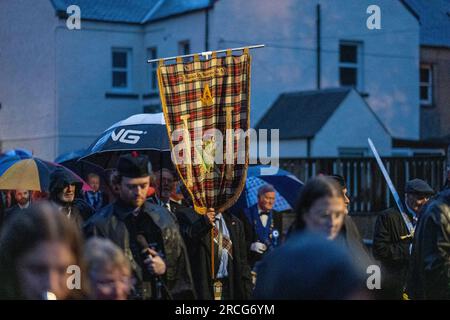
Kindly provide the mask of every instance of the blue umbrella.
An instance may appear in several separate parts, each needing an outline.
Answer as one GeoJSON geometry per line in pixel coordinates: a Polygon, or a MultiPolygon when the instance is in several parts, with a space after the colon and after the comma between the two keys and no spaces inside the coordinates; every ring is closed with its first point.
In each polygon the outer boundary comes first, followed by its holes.
{"type": "Polygon", "coordinates": [[[65,162],[69,162],[76,161],[81,157],[85,155],[86,152],[85,149],[80,149],[78,150],[72,151],[59,155],[54,161],[55,163],[64,164],[65,162]]]}
{"type": "Polygon", "coordinates": [[[260,187],[266,184],[270,184],[276,189],[276,198],[274,206],[274,210],[281,211],[292,210],[295,206],[298,196],[303,186],[303,183],[291,173],[282,169],[268,166],[259,165],[249,167],[247,174],[247,178],[245,187],[238,200],[231,210],[236,211],[243,208],[247,208],[257,203],[257,194],[260,187]]]}
{"type": "Polygon", "coordinates": [[[83,187],[83,190],[91,190],[91,188],[78,176],[70,170],[58,164],[47,161],[34,157],[30,157],[22,159],[16,155],[11,157],[7,157],[0,161],[0,189],[7,190],[21,189],[43,191],[49,191],[51,173],[60,168],[61,169],[66,171],[68,175],[72,176],[73,180],[81,183],[83,187]]]}
{"type": "Polygon", "coordinates": [[[17,148],[15,149],[9,150],[5,152],[2,156],[4,156],[11,157],[16,156],[22,159],[26,159],[32,157],[32,152],[26,149],[17,148]]]}
{"type": "Polygon", "coordinates": [[[28,159],[32,158],[32,152],[28,150],[24,149],[16,148],[18,149],[11,149],[0,155],[0,176],[13,164],[17,161],[23,159],[28,159]]]}

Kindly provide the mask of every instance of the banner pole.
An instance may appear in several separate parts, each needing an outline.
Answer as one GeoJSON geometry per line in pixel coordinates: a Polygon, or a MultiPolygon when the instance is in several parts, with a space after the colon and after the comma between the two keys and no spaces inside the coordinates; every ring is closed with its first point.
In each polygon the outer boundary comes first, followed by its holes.
{"type": "MultiPolygon", "coordinates": [[[[185,55],[177,56],[162,58],[147,60],[148,63],[153,63],[157,62],[161,60],[163,61],[174,60],[178,58],[183,58],[192,57],[196,55],[200,55],[208,57],[208,56],[212,55],[212,51],[207,51],[205,52],[197,53],[185,55]]],[[[246,49],[246,48],[251,49],[256,49],[265,47],[265,45],[264,44],[260,44],[258,45],[254,45],[246,47],[242,47],[229,49],[225,49],[216,51],[213,52],[219,53],[223,53],[229,50],[234,51],[240,51],[246,49]]]]}

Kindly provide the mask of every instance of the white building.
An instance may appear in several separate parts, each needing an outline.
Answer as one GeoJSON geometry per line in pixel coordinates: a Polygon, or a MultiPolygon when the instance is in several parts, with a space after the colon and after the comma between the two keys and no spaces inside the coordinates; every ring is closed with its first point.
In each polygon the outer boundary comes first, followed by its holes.
{"type": "Polygon", "coordinates": [[[354,84],[387,129],[392,137],[416,140],[419,136],[419,21],[402,1],[382,0],[282,0],[278,1],[266,0],[136,0],[132,2],[125,0],[0,0],[0,139],[3,149],[18,147],[32,149],[38,156],[51,159],[64,152],[87,147],[101,131],[113,123],[132,114],[159,109],[159,100],[155,80],[155,66],[149,66],[145,60],[150,57],[161,57],[262,43],[266,44],[266,48],[253,51],[252,80],[252,126],[257,123],[281,93],[286,92],[329,88],[354,84]],[[66,25],[67,16],[66,9],[73,4],[78,5],[81,11],[81,30],[69,30],[66,25]],[[381,30],[369,30],[366,25],[368,5],[378,5],[381,10],[381,30]],[[318,34],[317,21],[320,21],[320,38],[318,34]]]}
{"type": "Polygon", "coordinates": [[[391,137],[386,128],[358,92],[352,89],[342,88],[284,93],[280,95],[274,104],[257,125],[257,129],[264,129],[279,128],[279,134],[280,142],[279,146],[280,158],[325,157],[361,157],[371,155],[367,141],[370,137],[381,155],[387,156],[391,155],[391,137]]]}

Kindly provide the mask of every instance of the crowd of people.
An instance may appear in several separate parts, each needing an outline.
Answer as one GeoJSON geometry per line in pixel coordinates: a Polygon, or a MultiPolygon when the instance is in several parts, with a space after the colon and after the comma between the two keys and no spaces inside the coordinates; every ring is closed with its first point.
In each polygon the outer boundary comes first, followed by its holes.
{"type": "Polygon", "coordinates": [[[203,216],[195,212],[187,192],[173,171],[164,168],[157,172],[151,172],[148,158],[143,154],[131,153],[120,156],[116,168],[107,179],[91,172],[86,178],[91,190],[82,192],[82,184],[60,168],[51,173],[49,193],[14,190],[0,192],[0,299],[158,299],[213,299],[220,300],[273,299],[443,299],[450,298],[449,280],[450,270],[450,191],[445,190],[437,195],[427,183],[419,179],[409,181],[405,190],[404,211],[393,207],[380,214],[375,223],[372,249],[366,246],[349,212],[350,201],[344,177],[337,175],[322,175],[309,179],[298,196],[293,225],[285,226],[280,212],[273,209],[277,194],[275,188],[268,184],[259,187],[257,204],[237,211],[216,212],[212,207],[203,216]],[[368,266],[381,265],[381,286],[373,290],[367,286],[368,266]],[[74,281],[73,272],[79,270],[79,278],[74,281]]]}

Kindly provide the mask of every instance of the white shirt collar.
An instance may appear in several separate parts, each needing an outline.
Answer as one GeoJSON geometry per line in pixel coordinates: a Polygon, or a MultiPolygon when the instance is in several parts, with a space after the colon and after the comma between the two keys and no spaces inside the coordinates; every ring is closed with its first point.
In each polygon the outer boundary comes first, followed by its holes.
{"type": "Polygon", "coordinates": [[[18,203],[19,208],[22,209],[27,209],[29,207],[30,203],[30,202],[29,200],[26,204],[26,205],[23,206],[18,203]]]}

